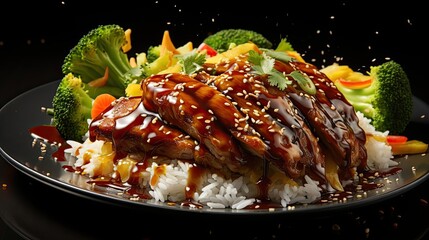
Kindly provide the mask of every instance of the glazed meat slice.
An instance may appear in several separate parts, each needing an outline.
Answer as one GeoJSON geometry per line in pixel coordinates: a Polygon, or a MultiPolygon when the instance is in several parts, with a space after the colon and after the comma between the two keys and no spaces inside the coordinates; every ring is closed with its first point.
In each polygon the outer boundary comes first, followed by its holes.
{"type": "MultiPolygon", "coordinates": [[[[362,130],[358,125],[357,116],[351,117],[355,111],[345,113],[345,108],[338,108],[332,103],[330,97],[338,100],[335,101],[339,106],[339,96],[343,95],[335,88],[331,85],[328,89],[326,83],[322,84],[317,76],[314,76],[314,70],[308,71],[313,68],[310,64],[303,64],[299,65],[296,61],[287,63],[276,61],[275,68],[282,72],[289,73],[295,70],[299,70],[307,74],[316,86],[317,92],[315,96],[311,96],[301,89],[297,84],[289,85],[286,91],[292,101],[301,111],[307,120],[321,138],[325,144],[333,153],[338,165],[342,168],[347,167],[356,167],[366,162],[366,151],[364,151],[364,143],[355,135],[362,135],[362,130]]],[[[347,104],[345,98],[342,105],[347,104]]],[[[279,91],[271,87],[272,91],[279,91]]],[[[331,82],[328,78],[323,80],[331,82]]]]}
{"type": "Polygon", "coordinates": [[[219,121],[237,140],[241,142],[244,147],[249,151],[261,158],[266,154],[268,147],[258,135],[258,134],[248,123],[244,114],[236,108],[235,103],[229,95],[220,92],[216,89],[193,78],[183,75],[176,75],[168,80],[182,85],[184,93],[191,95],[199,102],[204,104],[215,117],[213,121],[219,121]]]}
{"type": "MultiPolygon", "coordinates": [[[[365,148],[366,136],[364,131],[359,125],[359,120],[353,107],[339,90],[335,86],[333,82],[323,73],[318,70],[315,66],[307,63],[299,62],[291,62],[290,65],[297,69],[301,70],[309,76],[316,85],[319,90],[317,97],[321,99],[328,99],[336,109],[342,116],[344,121],[350,126],[359,142],[359,149],[356,157],[360,162],[362,166],[366,166],[367,153],[365,148]]],[[[323,100],[327,102],[328,100],[323,100]]]]}
{"type": "Polygon", "coordinates": [[[131,98],[120,98],[102,114],[98,118],[93,120],[90,126],[90,140],[111,140],[114,144],[119,158],[127,153],[140,154],[160,155],[175,159],[194,159],[194,149],[196,145],[192,139],[186,134],[181,131],[166,124],[155,114],[146,110],[143,105],[140,97],[133,97],[131,98]]]}
{"type": "MultiPolygon", "coordinates": [[[[221,125],[213,111],[209,107],[212,103],[213,99],[209,103],[200,99],[194,94],[198,87],[204,87],[195,85],[199,81],[193,80],[190,76],[179,74],[168,74],[166,75],[155,75],[145,79],[142,83],[143,95],[143,104],[149,110],[158,113],[162,119],[186,132],[210,151],[223,166],[227,166],[231,171],[235,172],[239,171],[241,166],[245,163],[242,155],[242,151],[236,140],[225,127],[221,125]],[[188,78],[189,82],[182,80],[178,83],[173,80],[176,78],[188,78]]],[[[220,99],[212,95],[214,99],[224,106],[228,99],[224,97],[220,99]]],[[[206,88],[207,94],[211,94],[209,90],[209,86],[203,84],[206,88]]]]}
{"type": "Polygon", "coordinates": [[[287,173],[290,177],[295,178],[302,177],[306,166],[311,166],[318,163],[323,163],[324,160],[315,137],[298,115],[293,112],[289,103],[277,95],[269,93],[257,76],[248,73],[244,73],[237,71],[228,71],[214,79],[213,84],[226,95],[230,96],[237,104],[239,109],[246,115],[246,122],[254,128],[265,142],[269,145],[270,149],[269,154],[263,156],[268,160],[287,173]]]}

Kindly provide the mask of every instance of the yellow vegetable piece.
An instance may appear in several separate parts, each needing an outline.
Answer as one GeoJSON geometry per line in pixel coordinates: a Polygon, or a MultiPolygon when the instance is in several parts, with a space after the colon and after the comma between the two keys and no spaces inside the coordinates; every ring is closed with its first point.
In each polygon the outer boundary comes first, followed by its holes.
{"type": "Polygon", "coordinates": [[[246,43],[238,45],[222,53],[216,55],[207,59],[206,62],[207,63],[215,64],[219,63],[224,60],[233,59],[239,56],[247,53],[252,50],[253,50],[259,53],[261,52],[257,45],[249,42],[250,43],[246,43]]]}
{"type": "Polygon", "coordinates": [[[146,63],[147,61],[146,53],[142,52],[144,53],[141,53],[137,54],[136,59],[136,63],[139,67],[140,66],[146,63]]]}
{"type": "Polygon", "coordinates": [[[191,42],[187,42],[187,43],[180,47],[179,46],[176,50],[180,53],[178,54],[184,54],[192,51],[193,49],[193,43],[191,42]]]}
{"type": "Polygon", "coordinates": [[[339,179],[338,172],[338,166],[336,162],[330,157],[327,156],[325,160],[325,175],[327,180],[331,186],[335,189],[339,191],[344,191],[344,189],[339,179]]]}
{"type": "Polygon", "coordinates": [[[164,70],[176,64],[178,60],[178,59],[174,57],[172,52],[165,49],[165,47],[161,46],[161,52],[160,57],[155,60],[148,65],[147,67],[149,75],[154,74],[158,74],[159,72],[164,70]]]}
{"type": "Polygon", "coordinates": [[[395,155],[411,154],[415,154],[426,153],[428,149],[428,144],[418,140],[410,140],[404,143],[399,143],[389,144],[392,148],[392,154],[395,155]]]}
{"type": "Polygon", "coordinates": [[[123,53],[124,51],[125,53],[129,51],[130,49],[131,51],[131,29],[127,29],[125,32],[126,43],[122,46],[123,53]]]}
{"type": "Polygon", "coordinates": [[[131,67],[133,68],[137,66],[136,58],[134,57],[130,57],[129,62],[131,67]]]}
{"type": "Polygon", "coordinates": [[[327,75],[327,77],[334,81],[340,78],[347,79],[347,78],[353,71],[349,66],[345,65],[339,65],[338,63],[334,63],[320,70],[320,71],[327,75]]]}
{"type": "Polygon", "coordinates": [[[295,51],[286,51],[287,55],[288,55],[294,58],[298,61],[301,62],[305,62],[305,61],[299,53],[295,51]]]}
{"type": "Polygon", "coordinates": [[[119,174],[121,181],[125,183],[126,182],[128,181],[131,176],[132,170],[135,167],[136,163],[135,161],[127,157],[123,159],[121,159],[119,160],[117,166],[117,171],[119,174]]]}
{"type": "Polygon", "coordinates": [[[159,74],[176,73],[180,73],[182,70],[182,66],[178,63],[175,64],[171,66],[166,69],[163,70],[158,73],[159,74]]]}
{"type": "Polygon", "coordinates": [[[349,80],[350,81],[355,81],[359,82],[369,80],[367,79],[371,79],[371,76],[363,74],[364,73],[358,72],[353,72],[349,74],[345,79],[349,80]]]}
{"type": "Polygon", "coordinates": [[[179,53],[174,45],[172,41],[168,30],[165,30],[163,36],[161,46],[165,48],[167,50],[173,53],[173,54],[177,54],[179,53]]]}
{"type": "Polygon", "coordinates": [[[130,83],[125,90],[125,93],[127,97],[140,96],[142,96],[143,93],[142,92],[141,85],[138,83],[130,83]]]}

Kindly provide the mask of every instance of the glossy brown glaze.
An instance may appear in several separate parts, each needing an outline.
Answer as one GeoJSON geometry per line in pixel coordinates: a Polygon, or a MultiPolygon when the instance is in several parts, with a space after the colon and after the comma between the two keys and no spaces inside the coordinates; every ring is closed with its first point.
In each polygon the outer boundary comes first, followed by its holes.
{"type": "Polygon", "coordinates": [[[195,91],[206,91],[208,95],[218,100],[217,104],[228,107],[232,107],[232,103],[226,98],[216,98],[215,94],[221,94],[212,91],[212,88],[195,80],[193,80],[188,76],[180,74],[169,74],[167,75],[156,75],[148,78],[142,83],[142,87],[144,94],[143,103],[146,108],[157,113],[167,122],[181,129],[192,137],[200,144],[205,146],[216,158],[219,161],[225,165],[232,171],[236,172],[244,162],[241,150],[238,145],[237,140],[232,136],[221,122],[217,120],[218,118],[210,107],[214,104],[200,99],[195,95],[195,91]],[[176,83],[174,78],[181,78],[181,83],[176,83]],[[225,102],[229,103],[229,106],[225,106],[225,102]]]}
{"type": "Polygon", "coordinates": [[[312,126],[317,134],[325,144],[333,153],[336,162],[341,168],[365,165],[366,161],[366,151],[364,145],[365,136],[362,136],[363,131],[358,124],[358,119],[354,111],[348,112],[353,109],[336,88],[330,79],[321,74],[315,75],[319,71],[311,64],[292,61],[288,63],[277,61],[275,65],[276,69],[282,72],[289,73],[295,70],[298,70],[308,75],[315,85],[317,90],[315,95],[309,95],[296,84],[288,85],[287,92],[293,102],[301,111],[312,126]],[[331,99],[336,100],[331,103],[331,99]]]}
{"type": "MultiPolygon", "coordinates": [[[[234,173],[252,176],[259,189],[259,199],[268,201],[268,191],[271,181],[269,172],[273,167],[281,170],[291,179],[301,182],[306,174],[319,181],[322,189],[326,189],[327,182],[324,175],[319,169],[324,167],[327,155],[339,165],[338,175],[341,180],[349,180],[355,172],[354,168],[366,166],[365,134],[358,124],[358,119],[353,109],[328,78],[311,65],[306,63],[292,62],[287,63],[276,61],[275,68],[285,74],[297,70],[309,77],[318,91],[314,95],[308,94],[290,77],[292,83],[283,91],[271,85],[266,76],[255,75],[245,57],[216,65],[205,65],[202,71],[191,76],[180,73],[154,75],[142,80],[143,97],[121,98],[90,124],[90,139],[111,139],[115,144],[119,157],[129,154],[140,154],[151,156],[158,154],[175,159],[185,159],[196,163],[199,168],[192,168],[198,174],[200,166],[228,176],[234,173]]],[[[190,174],[188,197],[198,189],[198,177],[194,177],[190,174]]],[[[190,198],[188,204],[193,204],[190,198]]]]}
{"type": "Polygon", "coordinates": [[[188,136],[181,131],[166,124],[154,113],[146,110],[143,105],[140,97],[134,97],[132,98],[120,98],[95,119],[91,122],[89,130],[91,142],[97,139],[101,140],[105,139],[113,141],[117,154],[117,159],[121,158],[131,152],[136,154],[163,155],[171,158],[184,159],[193,159],[195,144],[188,136]]]}

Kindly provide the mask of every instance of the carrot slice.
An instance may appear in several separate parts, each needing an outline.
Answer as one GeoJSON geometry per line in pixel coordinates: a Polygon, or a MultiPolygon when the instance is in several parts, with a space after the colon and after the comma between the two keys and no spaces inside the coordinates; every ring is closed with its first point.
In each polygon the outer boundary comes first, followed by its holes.
{"type": "Polygon", "coordinates": [[[91,118],[94,119],[108,107],[109,107],[112,102],[117,99],[115,97],[109,94],[105,93],[99,95],[94,99],[93,104],[91,111],[91,118]]]}

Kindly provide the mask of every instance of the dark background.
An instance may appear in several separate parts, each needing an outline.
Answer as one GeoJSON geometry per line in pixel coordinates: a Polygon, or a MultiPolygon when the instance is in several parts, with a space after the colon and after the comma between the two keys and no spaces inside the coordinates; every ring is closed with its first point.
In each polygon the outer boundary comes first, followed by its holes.
{"type": "Polygon", "coordinates": [[[248,2],[226,1],[202,1],[196,4],[184,1],[96,1],[50,0],[48,1],[11,1],[5,6],[1,6],[0,23],[0,79],[3,91],[1,96],[0,105],[4,104],[18,94],[46,82],[57,80],[62,77],[61,68],[63,58],[82,36],[97,25],[115,23],[132,30],[132,54],[144,51],[151,45],[160,43],[164,30],[169,30],[175,46],[179,46],[191,40],[195,47],[209,34],[225,28],[246,28],[260,32],[276,45],[282,37],[287,37],[297,51],[304,55],[305,59],[321,67],[331,64],[335,61],[349,65],[356,70],[367,71],[369,66],[380,64],[389,58],[400,63],[407,72],[415,95],[429,102],[424,85],[427,80],[426,67],[427,45],[428,39],[426,35],[427,22],[422,1],[391,1],[387,4],[376,1],[269,1],[248,2]]]}
{"type": "MultiPolygon", "coordinates": [[[[276,45],[282,37],[287,37],[295,49],[303,55],[304,59],[321,67],[337,62],[349,65],[354,69],[364,72],[372,65],[378,65],[391,58],[401,64],[408,75],[414,96],[428,103],[427,84],[427,14],[422,1],[391,1],[384,3],[377,1],[272,1],[268,0],[252,2],[222,1],[202,1],[195,3],[182,1],[88,1],[58,0],[54,1],[16,1],[2,2],[0,8],[0,107],[22,93],[40,85],[62,78],[61,66],[65,56],[83,35],[100,24],[116,24],[132,29],[132,54],[144,51],[151,45],[160,44],[164,30],[169,30],[176,48],[191,40],[196,47],[208,34],[227,28],[244,28],[260,32],[276,45]]],[[[119,239],[138,235],[137,239],[153,239],[163,236],[175,236],[174,231],[189,230],[176,235],[180,238],[195,239],[194,233],[205,239],[224,239],[230,233],[243,239],[284,239],[290,236],[329,239],[423,239],[428,233],[429,195],[427,182],[407,193],[381,203],[357,209],[345,210],[329,216],[303,216],[291,219],[249,218],[225,219],[220,215],[211,220],[195,217],[170,216],[166,213],[135,212],[131,210],[113,207],[77,197],[46,186],[24,175],[0,159],[1,179],[9,182],[8,190],[2,190],[0,197],[22,212],[32,213],[31,219],[23,220],[24,225],[0,224],[0,239],[21,239],[28,228],[47,239],[56,239],[66,231],[65,240],[79,235],[79,239],[114,238],[119,239]],[[154,232],[144,228],[149,222],[155,227],[154,232]],[[76,224],[77,228],[71,235],[70,224],[76,224]],[[86,206],[93,211],[88,213],[80,210],[86,206]],[[63,208],[57,209],[53,206],[60,204],[63,208]],[[229,219],[227,226],[222,223],[229,219]],[[235,225],[241,229],[232,229],[235,225]]],[[[418,133],[422,140],[429,141],[428,124],[410,126],[407,133],[418,133]]]]}

